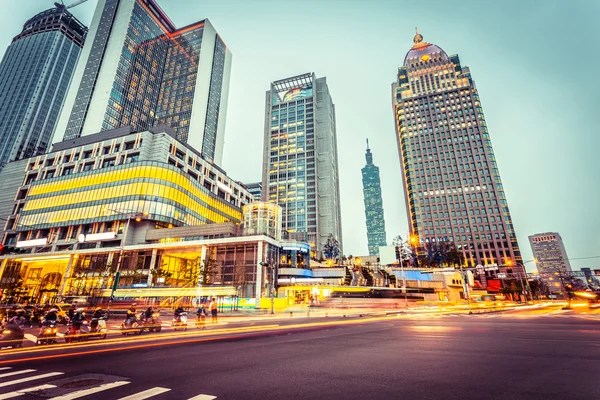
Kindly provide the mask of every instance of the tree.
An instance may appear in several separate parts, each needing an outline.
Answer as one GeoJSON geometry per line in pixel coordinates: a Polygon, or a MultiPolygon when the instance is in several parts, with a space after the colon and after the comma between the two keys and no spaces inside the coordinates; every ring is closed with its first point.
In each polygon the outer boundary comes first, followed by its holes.
{"type": "Polygon", "coordinates": [[[334,234],[329,234],[327,241],[324,246],[323,250],[324,254],[327,259],[336,259],[339,257],[340,253],[340,246],[338,240],[332,235],[334,234]]]}
{"type": "Polygon", "coordinates": [[[198,283],[203,286],[211,283],[213,279],[217,272],[217,264],[215,260],[207,257],[199,263],[199,278],[198,283]]]}

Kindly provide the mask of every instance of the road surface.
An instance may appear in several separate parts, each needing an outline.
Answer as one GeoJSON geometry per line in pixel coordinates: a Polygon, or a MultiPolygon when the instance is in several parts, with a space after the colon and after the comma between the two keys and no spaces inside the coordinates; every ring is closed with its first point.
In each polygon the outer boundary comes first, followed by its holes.
{"type": "Polygon", "coordinates": [[[439,315],[380,318],[304,331],[287,331],[265,332],[247,338],[162,345],[156,347],[25,362],[0,362],[0,400],[17,396],[21,399],[59,398],[64,399],[193,399],[197,400],[224,399],[435,399],[453,400],[486,399],[500,400],[600,399],[600,319],[561,313],[531,314],[520,312],[473,315],[439,315]],[[43,390],[32,394],[37,387],[43,390]]]}

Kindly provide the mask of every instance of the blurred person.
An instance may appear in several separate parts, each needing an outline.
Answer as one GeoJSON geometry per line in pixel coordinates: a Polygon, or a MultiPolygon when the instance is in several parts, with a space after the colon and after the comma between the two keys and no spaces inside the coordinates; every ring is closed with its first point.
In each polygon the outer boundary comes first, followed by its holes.
{"type": "Polygon", "coordinates": [[[211,312],[212,318],[212,323],[217,323],[218,318],[217,317],[217,312],[218,314],[217,307],[217,303],[214,297],[212,299],[209,305],[209,308],[211,312]]]}

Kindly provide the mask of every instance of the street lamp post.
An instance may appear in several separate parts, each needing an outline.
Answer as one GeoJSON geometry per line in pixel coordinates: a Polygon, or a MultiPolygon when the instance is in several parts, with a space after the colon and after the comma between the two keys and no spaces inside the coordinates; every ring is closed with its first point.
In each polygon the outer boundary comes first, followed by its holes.
{"type": "Polygon", "coordinates": [[[135,219],[138,223],[144,217],[148,216],[148,212],[137,212],[131,213],[119,211],[120,210],[106,209],[109,211],[126,216],[127,220],[120,245],[119,257],[115,271],[110,297],[109,308],[111,303],[114,298],[114,294],[117,288],[120,275],[120,271],[124,254],[124,249],[131,220],[131,219],[135,219]]]}

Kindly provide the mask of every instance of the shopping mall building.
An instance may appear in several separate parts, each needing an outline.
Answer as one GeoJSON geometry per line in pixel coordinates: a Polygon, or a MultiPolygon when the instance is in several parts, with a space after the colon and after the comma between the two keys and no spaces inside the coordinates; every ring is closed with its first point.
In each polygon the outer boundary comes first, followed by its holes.
{"type": "Polygon", "coordinates": [[[219,295],[235,295],[254,299],[260,307],[260,298],[269,296],[276,267],[309,268],[310,248],[308,244],[281,240],[281,208],[275,204],[253,203],[252,196],[244,186],[228,177],[225,171],[205,159],[190,146],[177,140],[170,128],[160,127],[141,132],[125,127],[58,143],[47,154],[7,165],[0,177],[0,217],[5,223],[0,238],[2,245],[0,285],[5,301],[28,301],[42,303],[60,300],[146,297],[179,298],[219,295]]]}

